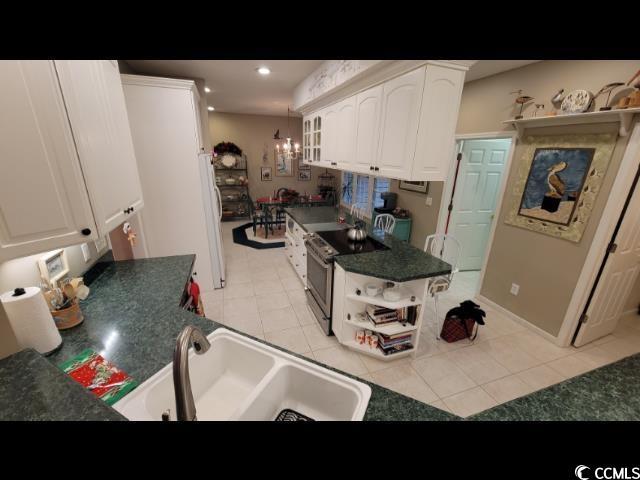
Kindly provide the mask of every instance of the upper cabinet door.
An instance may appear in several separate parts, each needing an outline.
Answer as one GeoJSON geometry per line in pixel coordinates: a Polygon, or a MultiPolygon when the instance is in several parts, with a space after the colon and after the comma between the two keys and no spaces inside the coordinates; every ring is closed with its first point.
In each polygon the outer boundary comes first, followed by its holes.
{"type": "Polygon", "coordinates": [[[459,70],[432,65],[427,65],[425,83],[413,171],[411,180],[444,181],[454,157],[455,134],[465,73],[459,70]]]}
{"type": "Polygon", "coordinates": [[[100,235],[105,235],[143,207],[142,194],[121,81],[117,63],[107,60],[92,60],[90,61],[56,61],[56,66],[78,150],[100,235]]]}
{"type": "Polygon", "coordinates": [[[333,167],[337,166],[337,157],[338,153],[337,144],[337,119],[338,115],[336,105],[332,105],[323,110],[322,115],[322,152],[321,165],[333,167]]]}
{"type": "Polygon", "coordinates": [[[376,173],[386,177],[404,179],[410,179],[415,151],[425,74],[425,67],[421,67],[383,84],[380,138],[376,168],[376,173]]]}
{"type": "Polygon", "coordinates": [[[304,116],[303,121],[303,129],[302,150],[303,162],[309,164],[311,163],[312,153],[312,141],[311,143],[313,133],[312,130],[312,116],[304,116]]]}
{"type": "Polygon", "coordinates": [[[53,63],[49,61],[1,61],[0,67],[0,157],[2,164],[0,179],[0,261],[80,243],[97,238],[95,224],[57,78],[53,63]]]}
{"type": "Polygon", "coordinates": [[[359,93],[356,98],[356,118],[355,153],[352,168],[354,172],[370,173],[375,164],[378,149],[380,114],[383,86],[379,85],[363,92],[359,93]]]}
{"type": "Polygon", "coordinates": [[[352,96],[339,103],[336,108],[337,112],[335,143],[336,154],[334,162],[339,169],[351,170],[355,156],[356,142],[356,97],[352,96]]]}

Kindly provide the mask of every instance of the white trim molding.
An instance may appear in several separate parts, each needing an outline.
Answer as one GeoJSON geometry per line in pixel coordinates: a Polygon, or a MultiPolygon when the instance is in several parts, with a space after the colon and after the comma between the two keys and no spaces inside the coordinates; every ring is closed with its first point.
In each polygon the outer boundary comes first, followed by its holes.
{"type": "Polygon", "coordinates": [[[475,298],[481,303],[519,324],[523,326],[553,343],[559,346],[563,346],[558,338],[545,331],[509,310],[494,302],[479,294],[476,294],[475,298]]]}

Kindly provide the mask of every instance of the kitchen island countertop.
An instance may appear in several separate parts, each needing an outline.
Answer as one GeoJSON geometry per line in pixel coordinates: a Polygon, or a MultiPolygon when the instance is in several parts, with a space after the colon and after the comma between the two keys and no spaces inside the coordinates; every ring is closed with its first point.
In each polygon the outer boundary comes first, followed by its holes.
{"type": "MultiPolygon", "coordinates": [[[[397,282],[404,282],[447,274],[451,272],[451,265],[393,236],[368,226],[368,235],[385,244],[390,249],[364,253],[347,254],[337,256],[335,260],[345,271],[397,282]]],[[[303,229],[310,230],[305,226],[310,224],[336,222],[340,213],[339,209],[332,207],[297,207],[284,209],[303,229]]],[[[346,220],[351,221],[349,214],[345,214],[346,220]]]]}

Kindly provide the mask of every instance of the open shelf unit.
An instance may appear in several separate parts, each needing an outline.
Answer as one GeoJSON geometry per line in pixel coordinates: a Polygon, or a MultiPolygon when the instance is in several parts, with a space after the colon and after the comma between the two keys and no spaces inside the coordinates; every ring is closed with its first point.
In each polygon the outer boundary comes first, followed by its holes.
{"type": "Polygon", "coordinates": [[[383,287],[387,284],[386,280],[344,271],[341,267],[336,266],[336,275],[334,279],[334,323],[336,335],[341,343],[349,348],[385,361],[389,361],[413,354],[418,347],[419,335],[424,313],[422,305],[426,283],[426,279],[413,280],[401,283],[392,282],[401,289],[403,294],[401,299],[393,302],[385,300],[382,295],[368,296],[364,293],[366,285],[374,284],[383,287]],[[366,344],[361,344],[356,341],[357,331],[367,330],[385,335],[397,335],[406,334],[411,336],[410,342],[413,348],[386,355],[378,348],[373,348],[366,344]],[[365,312],[368,304],[395,310],[411,307],[417,307],[415,324],[397,321],[377,326],[373,322],[366,318],[365,312]]]}
{"type": "Polygon", "coordinates": [[[619,135],[623,137],[629,134],[632,123],[633,116],[640,112],[640,108],[630,108],[626,109],[614,109],[607,111],[598,111],[574,114],[569,114],[550,116],[531,117],[519,119],[511,119],[501,122],[506,125],[511,125],[518,131],[518,138],[521,138],[523,131],[528,128],[533,128],[549,126],[572,125],[596,123],[620,122],[619,135]]]}
{"type": "Polygon", "coordinates": [[[222,203],[222,221],[229,221],[245,219],[249,217],[250,213],[249,201],[250,201],[248,182],[248,163],[246,155],[239,156],[235,154],[236,160],[236,165],[232,168],[227,168],[221,163],[219,158],[214,161],[216,184],[220,190],[222,203]],[[227,179],[234,179],[236,183],[229,184],[225,183],[227,179]],[[239,177],[244,177],[244,182],[239,181],[239,177]]]}

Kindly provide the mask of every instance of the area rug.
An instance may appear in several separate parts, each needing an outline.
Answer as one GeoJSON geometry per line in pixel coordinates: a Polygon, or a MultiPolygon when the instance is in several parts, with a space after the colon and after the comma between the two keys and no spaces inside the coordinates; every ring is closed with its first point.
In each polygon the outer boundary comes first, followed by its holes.
{"type": "Polygon", "coordinates": [[[232,231],[233,239],[234,243],[257,249],[261,249],[284,248],[285,243],[279,239],[275,239],[253,236],[253,224],[252,222],[235,227],[232,231]]]}

